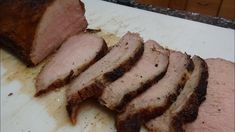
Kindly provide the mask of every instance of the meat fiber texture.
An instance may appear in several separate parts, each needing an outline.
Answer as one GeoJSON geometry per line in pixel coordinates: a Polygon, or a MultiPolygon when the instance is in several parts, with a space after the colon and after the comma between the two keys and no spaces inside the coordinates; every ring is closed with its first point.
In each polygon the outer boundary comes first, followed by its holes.
{"type": "Polygon", "coordinates": [[[38,96],[49,91],[62,86],[66,84],[71,80],[77,76],[91,65],[101,58],[107,53],[108,49],[104,39],[95,35],[87,33],[81,33],[81,34],[70,37],[60,48],[54,55],[55,56],[51,59],[49,61],[43,68],[39,74],[36,80],[36,96],[38,96]]]}
{"type": "Polygon", "coordinates": [[[0,0],[0,43],[4,48],[9,50],[16,55],[28,65],[34,66],[39,63],[59,47],[65,39],[77,33],[81,32],[86,29],[87,25],[86,19],[84,15],[85,12],[84,5],[80,0],[0,0]]]}
{"type": "Polygon", "coordinates": [[[139,59],[142,56],[144,49],[143,41],[139,34],[127,32],[121,39],[104,57],[91,66],[81,74],[71,83],[66,92],[67,100],[67,110],[71,120],[73,124],[76,122],[76,118],[77,112],[79,105],[81,102],[90,98],[99,97],[102,92],[106,85],[107,85],[111,82],[114,81],[120,77],[134,65],[139,59]]]}
{"type": "Polygon", "coordinates": [[[104,105],[108,108],[112,110],[121,111],[126,104],[135,97],[144,91],[148,88],[154,83],[161,79],[164,75],[167,69],[168,65],[169,56],[169,52],[170,51],[166,50],[153,40],[150,40],[145,43],[144,47],[144,51],[143,55],[137,63],[136,65],[131,68],[132,69],[123,75],[123,76],[112,83],[105,88],[100,98],[100,103],[104,105]]]}
{"type": "Polygon", "coordinates": [[[235,88],[234,81],[235,80],[234,75],[234,70],[235,66],[234,63],[221,59],[207,59],[206,62],[208,66],[209,70],[209,76],[208,81],[207,94],[206,99],[200,107],[197,119],[193,122],[192,123],[185,126],[186,131],[191,132],[234,132],[234,123],[235,125],[234,118],[234,103],[235,105],[234,98],[234,92],[235,88]]]}
{"type": "Polygon", "coordinates": [[[135,98],[125,107],[125,111],[118,115],[116,119],[116,127],[118,132],[135,132],[140,130],[140,126],[144,123],[155,117],[162,115],[176,99],[180,92],[184,86],[187,79],[193,68],[193,65],[191,60],[189,56],[180,52],[175,51],[171,51],[170,54],[169,61],[169,65],[167,71],[165,75],[159,82],[155,84],[139,96],[135,98]]]}
{"type": "Polygon", "coordinates": [[[147,123],[145,125],[149,132],[183,132],[183,125],[189,122],[190,122],[194,121],[197,117],[198,111],[198,109],[201,103],[205,99],[207,86],[208,70],[206,62],[198,56],[194,56],[192,59],[194,64],[194,70],[188,81],[186,83],[183,89],[177,99],[164,114],[160,116],[153,119],[147,123]]]}

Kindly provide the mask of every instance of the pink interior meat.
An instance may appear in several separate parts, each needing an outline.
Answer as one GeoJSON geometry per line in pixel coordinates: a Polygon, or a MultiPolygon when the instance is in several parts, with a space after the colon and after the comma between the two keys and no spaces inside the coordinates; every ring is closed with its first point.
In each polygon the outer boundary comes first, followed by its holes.
{"type": "Polygon", "coordinates": [[[38,27],[38,30],[36,34],[35,39],[33,43],[33,47],[32,51],[30,55],[32,59],[33,62],[36,63],[42,60],[62,44],[62,43],[66,38],[79,32],[85,29],[87,25],[87,22],[84,16],[84,11],[82,6],[81,5],[80,1],[76,0],[56,0],[51,6],[47,8],[47,10],[42,19],[38,27]]]}

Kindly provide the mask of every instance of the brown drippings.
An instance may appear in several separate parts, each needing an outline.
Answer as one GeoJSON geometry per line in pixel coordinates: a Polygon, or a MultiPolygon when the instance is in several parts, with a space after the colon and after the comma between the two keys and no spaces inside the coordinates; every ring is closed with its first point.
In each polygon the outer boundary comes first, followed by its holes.
{"type": "Polygon", "coordinates": [[[3,82],[8,83],[9,83],[14,80],[17,80],[21,82],[23,86],[22,87],[20,90],[24,93],[30,95],[35,92],[34,83],[34,79],[39,72],[41,68],[43,65],[43,63],[34,68],[30,68],[25,65],[14,56],[6,51],[5,51],[1,49],[1,56],[2,66],[6,69],[6,73],[3,76],[3,82]]]}
{"type": "Polygon", "coordinates": [[[35,91],[35,87],[34,85],[35,79],[37,75],[40,71],[45,62],[33,68],[30,68],[26,66],[20,61],[16,58],[7,52],[1,49],[1,56],[2,66],[7,70],[5,74],[3,76],[4,83],[9,83],[14,80],[17,80],[21,82],[22,86],[20,89],[20,93],[27,95],[33,100],[38,102],[44,106],[48,113],[48,114],[54,118],[56,122],[56,126],[55,130],[57,130],[70,122],[67,119],[67,114],[65,108],[65,90],[63,89],[52,92],[41,97],[36,98],[34,97],[35,91]]]}
{"type": "Polygon", "coordinates": [[[94,131],[98,131],[99,129],[103,130],[99,127],[102,127],[98,124],[102,124],[103,127],[109,127],[109,129],[113,129],[115,127],[110,125],[111,124],[115,125],[114,124],[114,114],[110,111],[102,106],[98,104],[99,103],[93,100],[88,100],[90,101],[83,102],[80,106],[78,118],[77,117],[78,121],[77,123],[83,123],[82,127],[83,126],[81,131],[85,131],[85,130],[93,132],[94,131]],[[88,113],[93,113],[93,115],[85,115],[88,113]]]}
{"type": "MultiPolygon", "coordinates": [[[[54,132],[65,126],[70,124],[65,107],[66,103],[65,92],[66,87],[49,93],[40,97],[35,98],[34,96],[35,92],[35,85],[34,87],[35,79],[36,77],[45,63],[48,59],[36,67],[30,68],[26,66],[14,56],[7,52],[1,49],[1,65],[6,69],[6,73],[4,74],[2,79],[3,83],[9,83],[13,81],[13,80],[17,80],[21,82],[22,86],[20,89],[20,92],[28,96],[33,100],[38,102],[44,106],[50,116],[54,118],[56,122],[56,127],[54,128],[54,132]]],[[[97,127],[96,123],[101,123],[107,125],[114,120],[110,113],[108,115],[105,109],[100,106],[94,103],[90,102],[81,105],[81,113],[85,114],[87,110],[90,109],[94,108],[98,110],[96,113],[101,113],[98,115],[94,115],[94,122],[88,124],[85,126],[93,127],[90,129],[95,130],[97,127]]],[[[118,42],[119,38],[113,34],[112,34],[105,32],[99,32],[98,35],[104,38],[109,47],[112,46],[118,42]]],[[[78,122],[79,124],[79,119],[78,122]]]]}
{"type": "Polygon", "coordinates": [[[102,32],[97,33],[98,36],[103,37],[106,42],[108,46],[109,47],[110,47],[116,44],[116,43],[121,39],[114,34],[105,32],[102,31],[102,32]]]}
{"type": "Polygon", "coordinates": [[[64,88],[58,89],[40,97],[38,97],[38,99],[40,102],[40,103],[44,105],[47,110],[47,111],[51,117],[52,116],[55,119],[56,123],[56,128],[55,126],[54,131],[56,131],[65,126],[70,124],[70,122],[67,115],[66,106],[66,100],[65,91],[66,87],[62,87],[64,88]]]}

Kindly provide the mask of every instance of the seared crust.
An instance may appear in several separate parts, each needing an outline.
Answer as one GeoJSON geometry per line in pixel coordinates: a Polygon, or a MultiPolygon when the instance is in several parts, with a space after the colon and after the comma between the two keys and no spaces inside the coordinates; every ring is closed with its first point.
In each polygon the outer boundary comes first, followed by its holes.
{"type": "Polygon", "coordinates": [[[22,61],[29,66],[32,66],[33,65],[32,62],[29,57],[25,50],[20,46],[18,45],[13,41],[6,37],[0,35],[0,42],[1,48],[2,48],[7,51],[8,51],[16,56],[22,61]]]}
{"type": "Polygon", "coordinates": [[[113,71],[106,74],[105,73],[101,80],[98,81],[98,80],[88,86],[84,88],[75,95],[71,97],[66,106],[67,111],[69,116],[72,123],[73,124],[77,123],[76,122],[77,110],[78,112],[77,104],[78,104],[85,100],[89,98],[96,98],[100,96],[102,92],[105,87],[105,84],[117,79],[117,78],[122,76],[126,71],[130,70],[131,67],[139,60],[143,53],[144,49],[144,45],[142,44],[138,51],[136,52],[132,58],[130,58],[121,65],[115,69],[113,71]]]}
{"type": "Polygon", "coordinates": [[[198,86],[197,86],[195,91],[192,95],[190,99],[187,101],[185,106],[183,110],[174,117],[172,123],[172,128],[177,132],[182,132],[184,131],[182,127],[183,124],[187,123],[192,122],[196,119],[198,114],[198,110],[200,106],[200,105],[206,98],[205,99],[207,89],[207,85],[208,81],[207,82],[208,76],[208,68],[206,62],[202,59],[200,58],[202,62],[201,65],[202,69],[203,69],[198,86]]]}
{"type": "MultiPolygon", "coordinates": [[[[125,120],[119,120],[117,117],[115,123],[117,130],[117,132],[123,132],[124,130],[128,132],[135,132],[140,131],[140,127],[143,123],[148,121],[154,118],[155,117],[162,115],[170,106],[176,99],[178,94],[172,94],[167,101],[167,102],[164,107],[158,108],[151,108],[149,107],[145,109],[140,110],[139,112],[131,116],[130,116],[125,120]]],[[[183,77],[181,81],[178,85],[177,87],[177,91],[181,91],[181,89],[184,85],[186,82],[186,77],[183,77]]]]}
{"type": "MultiPolygon", "coordinates": [[[[93,64],[104,56],[108,52],[108,48],[106,42],[103,40],[102,50],[101,48],[100,52],[98,52],[96,56],[89,64],[85,64],[81,69],[80,67],[78,74],[74,74],[74,71],[71,71],[69,75],[63,80],[59,79],[53,83],[46,89],[41,90],[36,93],[35,96],[35,97],[40,96],[41,96],[41,95],[53,90],[61,87],[65,85],[66,84],[67,84],[73,79],[79,75],[81,73],[86,70],[89,66],[93,64]]],[[[38,80],[37,78],[36,80],[38,80]]]]}
{"type": "MultiPolygon", "coordinates": [[[[38,26],[44,14],[44,13],[49,6],[52,5],[55,0],[1,0],[0,3],[0,45],[1,45],[6,48],[5,49],[9,51],[15,55],[25,63],[29,66],[32,66],[37,65],[32,62],[30,55],[33,46],[33,42],[37,31],[38,30],[38,26]]],[[[85,10],[84,5],[81,1],[79,1],[83,9],[84,10],[85,10]]]]}
{"type": "Polygon", "coordinates": [[[96,81],[96,82],[87,87],[83,88],[82,90],[78,92],[77,96],[72,96],[71,99],[67,102],[66,109],[69,117],[72,124],[75,125],[76,123],[76,119],[78,111],[78,106],[77,104],[81,103],[83,101],[88,98],[95,98],[95,95],[100,95],[102,93],[102,89],[106,88],[105,87],[103,84],[98,81],[96,81]]]}
{"type": "Polygon", "coordinates": [[[125,105],[128,103],[134,98],[145,91],[146,89],[150,87],[161,79],[165,74],[167,70],[167,69],[166,67],[165,71],[164,71],[159,75],[154,78],[155,79],[149,80],[145,83],[136,91],[131,92],[125,95],[121,101],[121,102],[116,108],[115,106],[115,110],[119,112],[123,112],[124,108],[125,110],[125,105]]]}
{"type": "Polygon", "coordinates": [[[204,99],[206,94],[207,83],[208,73],[207,65],[204,60],[197,56],[194,56],[193,58],[196,67],[190,78],[185,86],[183,90],[177,98],[177,102],[171,105],[171,107],[160,117],[158,117],[149,122],[145,124],[146,128],[151,132],[157,132],[155,131],[163,132],[167,131],[172,132],[184,132],[183,125],[189,122],[191,122],[195,120],[197,116],[199,106],[204,99]]]}
{"type": "Polygon", "coordinates": [[[63,80],[59,79],[57,80],[53,83],[46,89],[41,90],[37,92],[36,92],[34,96],[37,97],[47,93],[56,89],[63,86],[69,82],[70,82],[71,79],[75,77],[74,74],[75,73],[71,70],[70,74],[63,80]]]}
{"type": "Polygon", "coordinates": [[[116,118],[115,124],[117,131],[118,132],[139,132],[140,130],[141,124],[142,124],[147,121],[153,118],[154,117],[158,116],[165,111],[166,107],[168,107],[169,103],[167,103],[167,105],[163,107],[157,109],[155,108],[150,108],[150,107],[147,109],[142,109],[139,113],[132,115],[134,116],[130,116],[124,121],[122,120],[118,120],[118,118],[116,118]]]}
{"type": "Polygon", "coordinates": [[[26,63],[30,65],[33,65],[29,55],[31,50],[33,41],[37,28],[37,26],[41,19],[47,7],[51,5],[55,0],[4,0],[0,2],[0,43],[10,51],[16,55],[22,60],[26,63]]]}
{"type": "Polygon", "coordinates": [[[129,71],[134,64],[137,64],[135,63],[139,60],[143,53],[144,49],[144,45],[142,43],[140,50],[137,52],[136,53],[133,58],[129,58],[127,61],[122,64],[117,68],[110,72],[104,74],[105,81],[106,79],[108,82],[112,82],[119,78],[120,77],[127,71],[129,71]]]}
{"type": "MultiPolygon", "coordinates": [[[[174,94],[170,95],[170,96],[166,102],[167,103],[163,106],[159,108],[151,107],[151,106],[147,108],[143,109],[142,109],[136,113],[128,117],[123,120],[120,119],[118,115],[115,122],[116,129],[117,127],[117,132],[135,132],[140,131],[140,128],[142,124],[154,118],[163,114],[170,106],[176,99],[188,79],[188,75],[186,73],[181,79],[181,80],[177,87],[177,92],[174,94]]],[[[188,72],[191,73],[194,68],[194,65],[191,59],[190,60],[190,56],[188,56],[189,61],[190,61],[187,67],[188,72]]]]}

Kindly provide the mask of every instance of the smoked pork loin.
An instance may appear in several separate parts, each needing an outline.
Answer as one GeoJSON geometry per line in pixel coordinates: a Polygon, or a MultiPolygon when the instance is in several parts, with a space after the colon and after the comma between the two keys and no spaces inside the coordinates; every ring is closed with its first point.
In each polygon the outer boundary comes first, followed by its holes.
{"type": "Polygon", "coordinates": [[[139,34],[127,32],[121,39],[104,57],[92,65],[86,70],[82,73],[74,80],[71,83],[66,92],[67,100],[67,110],[70,118],[73,124],[76,122],[77,111],[80,103],[89,98],[99,97],[106,85],[110,84],[109,83],[114,81],[120,77],[134,65],[139,59],[142,55],[144,50],[144,46],[143,41],[139,34]]]}
{"type": "Polygon", "coordinates": [[[60,48],[48,62],[43,68],[39,74],[36,80],[36,96],[38,96],[49,91],[62,86],[66,84],[71,80],[77,76],[91,65],[104,56],[108,50],[108,48],[103,38],[97,36],[93,34],[86,33],[82,33],[80,34],[79,34],[69,38],[60,48]]]}
{"type": "Polygon", "coordinates": [[[7,49],[11,51],[21,59],[29,65],[36,65],[54,51],[61,45],[64,40],[73,35],[86,29],[87,25],[86,19],[84,15],[85,12],[84,5],[80,0],[0,0],[0,44],[7,49]]]}
{"type": "Polygon", "coordinates": [[[135,98],[125,107],[125,111],[119,114],[116,119],[116,124],[117,132],[135,132],[139,131],[142,124],[157,116],[159,116],[163,114],[176,99],[180,92],[184,86],[190,74],[193,69],[193,65],[189,55],[176,51],[171,51],[170,54],[169,61],[169,65],[166,73],[164,77],[157,83],[152,86],[139,96],[135,98]]]}
{"type": "Polygon", "coordinates": [[[131,68],[131,70],[126,73],[121,77],[106,87],[103,92],[99,99],[100,99],[100,103],[104,105],[108,108],[112,110],[121,111],[122,109],[128,102],[141,93],[151,86],[154,83],[161,79],[164,75],[167,69],[169,57],[169,50],[166,50],[153,40],[150,40],[145,43],[144,47],[144,51],[143,55],[137,63],[136,65],[131,68]]]}
{"type": "Polygon", "coordinates": [[[194,121],[197,117],[198,111],[198,109],[200,105],[205,99],[207,86],[208,70],[206,62],[198,56],[194,56],[192,59],[194,64],[194,70],[188,81],[186,83],[183,89],[177,99],[164,114],[160,116],[153,119],[147,123],[145,125],[149,132],[184,132],[183,125],[189,122],[190,122],[194,121]]]}
{"type": "Polygon", "coordinates": [[[206,59],[206,62],[208,66],[209,74],[207,92],[206,99],[202,104],[199,109],[198,115],[197,119],[193,122],[185,126],[185,128],[186,132],[234,132],[235,127],[233,126],[235,125],[234,118],[235,116],[234,111],[235,113],[234,104],[235,106],[234,98],[235,86],[234,88],[235,74],[235,69],[234,71],[235,66],[234,63],[221,59],[206,59]]]}

